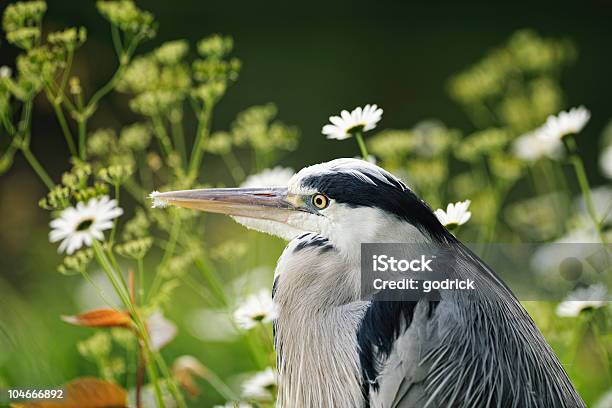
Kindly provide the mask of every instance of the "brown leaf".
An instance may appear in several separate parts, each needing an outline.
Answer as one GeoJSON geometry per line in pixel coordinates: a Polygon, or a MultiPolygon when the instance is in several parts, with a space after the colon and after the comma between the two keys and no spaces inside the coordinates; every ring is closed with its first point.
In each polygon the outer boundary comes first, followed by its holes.
{"type": "Polygon", "coordinates": [[[89,327],[129,327],[131,320],[130,316],[127,312],[110,309],[98,309],[71,316],[62,316],[62,320],[75,325],[89,327]]]}
{"type": "Polygon", "coordinates": [[[53,401],[42,401],[11,404],[11,408],[127,408],[127,392],[120,386],[109,382],[89,377],[83,377],[72,381],[65,386],[65,392],[64,399],[53,401]]]}

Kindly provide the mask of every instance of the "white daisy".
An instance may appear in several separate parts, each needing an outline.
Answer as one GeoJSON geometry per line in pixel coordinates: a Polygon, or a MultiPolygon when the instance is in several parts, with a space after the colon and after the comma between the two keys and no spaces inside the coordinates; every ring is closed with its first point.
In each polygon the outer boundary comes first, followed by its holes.
{"type": "Polygon", "coordinates": [[[591,308],[595,309],[603,307],[607,304],[607,290],[605,286],[601,284],[594,284],[588,287],[576,289],[567,296],[564,301],[557,305],[556,314],[561,317],[575,317],[579,315],[581,311],[591,308]]]}
{"type": "Polygon", "coordinates": [[[273,399],[273,394],[278,384],[277,375],[274,369],[270,367],[257,373],[242,384],[242,394],[244,398],[262,401],[269,401],[273,399]]]}
{"type": "Polygon", "coordinates": [[[529,162],[534,162],[543,157],[547,157],[553,159],[558,159],[562,157],[564,151],[562,141],[558,138],[547,137],[540,129],[534,131],[523,135],[519,137],[513,142],[512,147],[515,156],[520,159],[529,162]]]}
{"type": "Polygon", "coordinates": [[[607,178],[612,179],[612,144],[611,146],[606,147],[602,153],[600,157],[599,163],[603,174],[607,178]]]}
{"type": "Polygon", "coordinates": [[[362,108],[358,107],[351,112],[344,110],[340,113],[340,116],[331,116],[328,120],[332,123],[326,125],[322,128],[322,132],[329,139],[334,139],[341,140],[349,138],[357,131],[368,131],[374,129],[381,118],[383,110],[378,108],[376,104],[371,105],[369,104],[362,108]]]}
{"type": "Polygon", "coordinates": [[[248,330],[254,327],[260,322],[265,323],[271,322],[273,320],[277,317],[277,309],[272,299],[270,292],[265,289],[261,289],[258,293],[250,295],[239,308],[236,309],[234,313],[234,319],[237,325],[243,329],[248,330]]]}
{"type": "Polygon", "coordinates": [[[117,201],[106,196],[99,198],[92,198],[86,203],[81,202],[77,203],[76,207],[68,207],[61,212],[59,217],[50,222],[50,226],[52,229],[49,234],[49,238],[50,242],[62,241],[57,252],[65,252],[70,255],[85,245],[90,247],[94,240],[104,240],[103,231],[112,228],[113,224],[113,219],[118,217],[123,214],[123,210],[117,206],[117,201]]]}
{"type": "Polygon", "coordinates": [[[453,229],[457,227],[466,223],[471,217],[471,212],[467,210],[471,203],[470,199],[465,201],[454,203],[449,203],[445,212],[443,209],[438,209],[434,212],[439,221],[446,227],[449,229],[453,229]]]}
{"type": "Polygon", "coordinates": [[[164,317],[164,316],[160,311],[156,311],[147,318],[146,322],[147,330],[149,334],[150,341],[150,345],[153,350],[159,350],[175,338],[177,333],[177,328],[174,323],[164,317]]]}
{"type": "Polygon", "coordinates": [[[271,169],[266,169],[257,174],[249,175],[240,187],[270,187],[287,186],[290,179],[295,173],[294,169],[278,166],[271,169]]]}
{"type": "Polygon", "coordinates": [[[582,106],[577,108],[573,108],[568,111],[562,111],[556,116],[550,115],[545,123],[541,128],[541,131],[548,137],[557,139],[561,139],[565,136],[571,134],[577,134],[582,130],[589,120],[591,115],[589,110],[582,106]]]}

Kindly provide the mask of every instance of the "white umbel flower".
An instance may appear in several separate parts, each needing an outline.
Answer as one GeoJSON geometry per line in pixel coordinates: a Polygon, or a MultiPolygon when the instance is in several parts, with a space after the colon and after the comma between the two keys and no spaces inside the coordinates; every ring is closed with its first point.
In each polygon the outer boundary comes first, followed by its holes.
{"type": "Polygon", "coordinates": [[[453,229],[457,227],[466,223],[471,217],[471,213],[468,209],[471,202],[470,200],[466,200],[462,202],[452,203],[448,203],[446,211],[442,209],[438,209],[434,212],[439,221],[446,227],[449,229],[453,229]]]}
{"type": "Polygon", "coordinates": [[[600,157],[600,167],[604,176],[609,179],[612,179],[612,144],[611,146],[606,147],[602,153],[600,157]]]}
{"type": "Polygon", "coordinates": [[[326,125],[322,128],[322,132],[329,139],[334,139],[341,140],[349,138],[357,131],[368,131],[374,129],[382,117],[383,111],[375,104],[371,105],[369,104],[362,108],[358,107],[351,112],[344,110],[340,113],[340,116],[331,116],[328,120],[332,123],[326,125]]]}
{"type": "Polygon", "coordinates": [[[50,226],[52,229],[49,234],[49,238],[50,242],[62,241],[59,246],[58,252],[65,252],[70,255],[85,245],[90,247],[94,240],[104,240],[103,231],[112,228],[113,224],[112,220],[123,214],[123,210],[117,206],[117,201],[106,196],[100,198],[92,198],[86,203],[81,202],[77,203],[76,207],[69,207],[65,209],[60,213],[59,217],[50,222],[50,226]]]}
{"type": "Polygon", "coordinates": [[[591,308],[595,309],[603,307],[607,304],[607,288],[602,284],[595,284],[588,287],[576,289],[567,296],[564,301],[557,305],[556,314],[561,317],[575,317],[579,315],[581,311],[591,308]]]}
{"type": "Polygon", "coordinates": [[[561,111],[557,116],[550,115],[545,123],[541,128],[541,131],[548,137],[555,139],[561,139],[567,135],[579,133],[582,130],[589,120],[591,116],[590,111],[583,106],[571,109],[568,111],[561,111]]]}
{"type": "Polygon", "coordinates": [[[258,293],[250,295],[239,308],[236,309],[234,313],[234,319],[237,325],[243,329],[248,330],[254,327],[259,323],[269,323],[277,317],[277,309],[272,299],[271,293],[265,289],[261,289],[258,293]]]}
{"type": "Polygon", "coordinates": [[[252,408],[254,407],[250,404],[243,402],[227,402],[226,404],[222,405],[215,405],[214,408],[252,408]]]}
{"type": "Polygon", "coordinates": [[[0,66],[0,78],[10,78],[12,74],[12,71],[10,67],[6,66],[0,66]]]}
{"type": "Polygon", "coordinates": [[[513,142],[512,147],[513,152],[516,157],[527,162],[534,162],[544,157],[557,160],[563,156],[563,144],[559,138],[547,137],[540,128],[534,131],[523,135],[519,137],[513,142]]]}
{"type": "Polygon", "coordinates": [[[257,174],[249,175],[240,187],[270,187],[287,186],[290,179],[295,173],[294,169],[278,166],[273,168],[264,170],[257,174]]]}
{"type": "Polygon", "coordinates": [[[273,399],[273,393],[278,383],[277,375],[274,369],[270,367],[257,373],[247,380],[242,385],[242,394],[244,398],[260,401],[269,401],[273,399]]]}

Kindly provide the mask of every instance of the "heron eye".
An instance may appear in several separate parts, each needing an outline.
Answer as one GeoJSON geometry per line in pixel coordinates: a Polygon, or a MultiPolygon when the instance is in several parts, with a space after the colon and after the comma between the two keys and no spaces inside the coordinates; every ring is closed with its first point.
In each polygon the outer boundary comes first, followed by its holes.
{"type": "Polygon", "coordinates": [[[329,204],[329,198],[322,194],[314,194],[312,198],[312,202],[315,207],[319,209],[325,209],[329,204]]]}

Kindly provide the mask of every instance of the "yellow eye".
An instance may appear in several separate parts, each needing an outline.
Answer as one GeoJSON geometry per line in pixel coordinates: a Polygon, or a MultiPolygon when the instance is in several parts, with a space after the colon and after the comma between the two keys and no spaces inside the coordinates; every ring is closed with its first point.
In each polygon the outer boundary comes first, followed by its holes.
{"type": "Polygon", "coordinates": [[[322,194],[316,194],[312,196],[312,202],[315,207],[319,209],[325,209],[329,204],[329,198],[322,194]]]}

